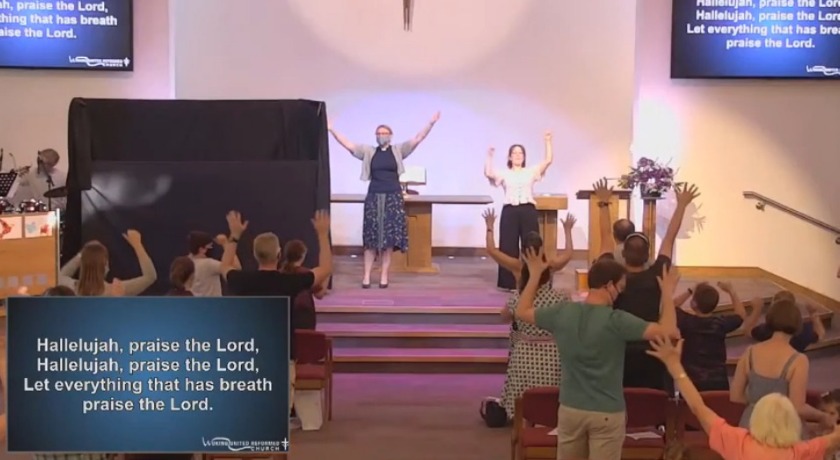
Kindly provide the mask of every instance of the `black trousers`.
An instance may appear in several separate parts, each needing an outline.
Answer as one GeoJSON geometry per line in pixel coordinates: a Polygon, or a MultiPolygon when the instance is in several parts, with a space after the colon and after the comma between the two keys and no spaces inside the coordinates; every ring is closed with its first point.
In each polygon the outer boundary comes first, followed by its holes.
{"type": "MultiPolygon", "coordinates": [[[[499,243],[499,250],[507,255],[518,259],[520,255],[521,242],[529,232],[539,232],[538,215],[535,205],[531,204],[522,204],[520,205],[505,205],[502,209],[500,218],[499,243]]],[[[514,275],[500,266],[498,272],[497,284],[499,288],[511,290],[517,288],[514,275]]]]}

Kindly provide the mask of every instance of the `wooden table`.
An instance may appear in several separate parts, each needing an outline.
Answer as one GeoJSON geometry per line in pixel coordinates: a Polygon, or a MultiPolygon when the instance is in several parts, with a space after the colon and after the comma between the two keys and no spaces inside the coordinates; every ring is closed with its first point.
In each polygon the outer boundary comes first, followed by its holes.
{"type": "MultiPolygon", "coordinates": [[[[487,205],[493,203],[493,199],[486,195],[410,195],[405,197],[406,216],[407,222],[409,245],[407,253],[393,252],[391,270],[414,273],[439,273],[439,268],[432,261],[432,215],[433,205],[487,205]]],[[[366,194],[332,194],[331,203],[341,203],[364,204],[366,194]]]]}
{"type": "MultiPolygon", "coordinates": [[[[579,190],[576,195],[577,200],[589,200],[588,258],[587,264],[589,264],[601,255],[600,209],[598,205],[598,200],[593,190],[579,190]]],[[[629,201],[631,194],[631,190],[613,190],[610,201],[611,205],[609,209],[610,219],[609,225],[611,226],[618,219],[619,213],[619,200],[629,201]]],[[[627,209],[629,219],[629,205],[627,209]]]]}
{"type": "Polygon", "coordinates": [[[535,197],[538,214],[538,220],[540,231],[543,241],[544,253],[552,255],[557,253],[557,239],[559,215],[558,211],[568,209],[568,197],[564,194],[543,194],[535,197]]]}

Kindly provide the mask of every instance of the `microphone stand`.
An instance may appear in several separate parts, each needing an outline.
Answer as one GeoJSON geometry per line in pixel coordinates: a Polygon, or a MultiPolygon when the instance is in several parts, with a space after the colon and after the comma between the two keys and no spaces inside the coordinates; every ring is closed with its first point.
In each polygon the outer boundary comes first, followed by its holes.
{"type": "MultiPolygon", "coordinates": [[[[38,164],[39,170],[46,175],[46,181],[48,189],[48,192],[54,188],[55,184],[51,175],[47,170],[44,164],[39,160],[38,164]]],[[[52,198],[48,196],[47,198],[48,202],[48,210],[51,211],[53,210],[52,202],[52,198]]]]}

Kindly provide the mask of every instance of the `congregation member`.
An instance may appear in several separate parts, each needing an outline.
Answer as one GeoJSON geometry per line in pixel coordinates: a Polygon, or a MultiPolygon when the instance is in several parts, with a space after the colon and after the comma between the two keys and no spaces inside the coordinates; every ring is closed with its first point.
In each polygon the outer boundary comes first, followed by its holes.
{"type": "Polygon", "coordinates": [[[399,178],[404,172],[404,160],[415,151],[419,144],[424,141],[441,116],[438,111],[423,129],[413,139],[397,144],[392,144],[393,129],[386,125],[380,125],[375,129],[376,146],[354,143],[333,129],[332,124],[328,124],[328,130],[339,144],[351,153],[351,155],[362,162],[361,180],[369,182],[368,191],[364,202],[362,231],[364,251],[364,271],[361,288],[370,288],[373,263],[378,254],[381,262],[379,288],[387,288],[389,284],[389,274],[392,252],[396,250],[405,253],[409,245],[403,193],[399,178]]]}
{"type": "MultiPolygon", "coordinates": [[[[826,331],[816,307],[809,303],[804,306],[809,315],[808,319],[804,321],[801,330],[791,338],[790,345],[802,354],[810,345],[818,343],[825,336],[826,331]]],[[[751,303],[752,311],[745,321],[743,328],[749,332],[750,337],[759,342],[767,341],[773,335],[766,321],[761,324],[757,324],[765,309],[764,299],[756,298],[751,303]]],[[[791,291],[783,290],[778,292],[772,297],[771,304],[780,301],[786,301],[797,304],[795,296],[791,291]]]]}
{"type": "MultiPolygon", "coordinates": [[[[194,296],[203,297],[217,297],[222,296],[221,271],[221,261],[214,258],[209,255],[215,244],[224,247],[227,241],[226,235],[221,234],[213,238],[208,232],[194,231],[188,235],[188,243],[189,257],[193,260],[195,268],[194,280],[190,289],[194,296]]],[[[234,261],[234,267],[238,269],[242,267],[238,257],[234,261]]]]}
{"type": "MultiPolygon", "coordinates": [[[[485,247],[487,254],[500,268],[510,272],[516,282],[517,292],[521,292],[522,285],[519,276],[522,271],[527,268],[520,256],[511,256],[496,246],[494,229],[496,219],[495,210],[487,209],[482,214],[486,228],[485,247]]],[[[549,269],[553,272],[562,270],[572,259],[574,255],[574,248],[572,232],[577,220],[570,212],[561,222],[564,230],[565,247],[561,253],[548,255],[549,269]]],[[[522,239],[522,247],[535,247],[533,243],[537,238],[540,242],[539,247],[542,247],[542,238],[537,230],[524,235],[522,239]]]]}
{"type": "Polygon", "coordinates": [[[166,295],[169,296],[195,296],[191,289],[196,271],[196,265],[193,258],[186,256],[182,256],[174,259],[170,267],[169,279],[170,283],[170,289],[166,295]]]}
{"type": "Polygon", "coordinates": [[[728,335],[741,327],[746,316],[745,308],[732,284],[728,282],[718,282],[718,288],[729,296],[734,314],[713,314],[721,299],[717,288],[706,282],[701,282],[674,300],[675,304],[680,307],[691,298],[689,309],[677,308],[677,324],[684,342],[682,354],[682,364],[692,381],[700,391],[729,391],[728,371],[726,366],[727,356],[726,339],[728,335]]]}
{"type": "Polygon", "coordinates": [[[615,242],[615,249],[613,253],[616,260],[624,265],[625,261],[623,255],[624,244],[627,238],[632,234],[636,233],[636,228],[634,223],[630,220],[626,218],[620,218],[613,223],[612,232],[613,239],[615,242]]]}
{"type": "MultiPolygon", "coordinates": [[[[539,232],[538,215],[533,190],[534,184],[543,178],[548,168],[553,162],[552,134],[547,131],[544,137],[545,153],[543,161],[533,166],[527,166],[527,154],[524,146],[520,144],[511,145],[508,150],[506,168],[499,172],[493,164],[495,149],[491,147],[488,151],[483,173],[493,187],[502,187],[504,193],[504,204],[500,215],[499,250],[510,258],[520,259],[520,247],[528,233],[539,232]]],[[[517,287],[514,273],[500,265],[498,269],[497,288],[512,291],[517,287]]]]}
{"type": "MultiPolygon", "coordinates": [[[[333,264],[329,238],[330,224],[329,214],[325,211],[317,211],[312,221],[318,239],[319,249],[319,265],[310,271],[301,273],[284,273],[277,269],[282,258],[282,249],[278,236],[273,233],[263,233],[256,236],[253,241],[253,254],[258,264],[257,271],[247,271],[235,268],[235,260],[237,245],[248,227],[248,222],[243,220],[241,214],[236,211],[230,211],[226,217],[229,228],[229,235],[222,258],[222,274],[232,294],[236,296],[281,297],[296,298],[300,293],[320,285],[327,281],[332,272],[333,264]]],[[[290,328],[289,366],[290,386],[290,413],[293,406],[305,430],[319,429],[323,423],[320,396],[299,398],[295,394],[295,338],[296,325],[295,310],[289,304],[290,328]]]]}
{"type": "Polygon", "coordinates": [[[782,393],[776,392],[761,395],[755,402],[745,423],[740,427],[733,427],[706,405],[700,393],[681,364],[682,340],[674,344],[671,340],[656,339],[652,344],[652,349],[649,353],[664,363],[682,397],[691,411],[695,415],[708,436],[710,448],[725,460],[823,460],[840,449],[840,427],[835,427],[827,435],[806,441],[801,440],[802,422],[793,402],[782,393]]]}
{"type": "MultiPolygon", "coordinates": [[[[511,338],[511,347],[501,401],[502,406],[508,419],[513,418],[515,401],[528,389],[544,386],[558,386],[560,382],[561,364],[556,345],[550,332],[516,318],[515,314],[520,294],[533,276],[538,277],[538,287],[534,301],[534,309],[548,308],[559,303],[569,302],[571,298],[569,294],[553,288],[551,281],[553,273],[551,260],[547,260],[547,268],[538,274],[532,274],[526,264],[522,264],[517,278],[519,289],[508,301],[502,312],[503,319],[512,322],[511,338]]],[[[526,238],[523,245],[523,255],[527,250],[540,251],[544,248],[542,239],[538,234],[530,233],[526,238]]],[[[568,242],[572,238],[569,229],[568,242]]],[[[573,217],[566,220],[573,223],[573,217]]]]}
{"type": "Polygon", "coordinates": [[[840,425],[840,388],[823,393],[820,397],[820,403],[818,409],[830,415],[835,421],[835,425],[840,425]]]}
{"type": "Polygon", "coordinates": [[[107,296],[118,295],[135,296],[141,294],[157,280],[157,273],[155,267],[142,242],[142,235],[137,230],[129,230],[122,236],[134,251],[137,257],[141,272],[140,276],[119,282],[120,293],[112,292],[115,283],[105,281],[109,270],[109,252],[103,244],[97,241],[92,241],[85,244],[79,254],[65,264],[61,269],[59,275],[59,284],[71,288],[78,296],[107,296]],[[74,277],[78,271],[78,278],[74,277]]]}
{"type": "MultiPolygon", "coordinates": [[[[652,264],[648,264],[651,250],[651,243],[644,233],[633,233],[627,236],[623,247],[622,254],[627,272],[626,288],[615,301],[615,308],[628,312],[646,321],[657,322],[660,315],[661,290],[657,278],[661,276],[664,269],[671,266],[674,247],[687,207],[700,195],[695,185],[679,184],[674,189],[676,196],[676,206],[661,243],[657,258],[652,264]]],[[[665,390],[670,388],[665,370],[659,361],[647,355],[648,343],[640,341],[627,346],[624,386],[628,388],[647,388],[665,390]]],[[[601,216],[601,258],[615,259],[614,252],[614,240],[611,236],[609,209],[612,190],[608,188],[606,179],[602,179],[595,184],[594,189],[601,216]]]]}
{"type": "Polygon", "coordinates": [[[766,318],[767,326],[772,334],[768,340],[749,347],[739,359],[731,385],[730,398],[733,402],[747,404],[739,424],[743,428],[749,428],[751,415],[760,399],[769,394],[778,393],[788,398],[800,416],[806,421],[832,426],[836,423],[829,415],[810,406],[806,401],[809,373],[809,359],[790,345],[791,338],[799,332],[802,326],[801,312],[795,304],[788,300],[780,300],[771,305],[766,318]]]}
{"type": "MultiPolygon", "coordinates": [[[[316,312],[314,298],[321,299],[325,296],[326,291],[322,285],[318,284],[311,289],[308,289],[301,292],[292,300],[292,307],[295,311],[296,329],[311,330],[315,330],[317,325],[316,312]]],[[[307,248],[304,242],[300,240],[292,240],[287,242],[283,249],[283,258],[279,270],[283,273],[306,273],[312,271],[303,265],[307,252],[307,248]]]]}
{"type": "MultiPolygon", "coordinates": [[[[539,278],[530,277],[520,296],[516,311],[516,318],[553,334],[563,368],[560,383],[560,404],[557,429],[558,459],[581,459],[620,460],[626,427],[626,410],[622,383],[625,370],[625,349],[628,342],[652,339],[659,336],[678,337],[673,293],[680,276],[675,272],[663,266],[662,276],[658,281],[663,292],[661,318],[659,323],[649,322],[627,312],[613,308],[613,304],[625,287],[627,269],[615,260],[602,259],[591,266],[588,276],[588,294],[583,302],[567,302],[536,309],[536,298],[539,288],[539,278]]],[[[526,262],[530,273],[542,273],[549,267],[542,253],[527,249],[526,262]]]]}

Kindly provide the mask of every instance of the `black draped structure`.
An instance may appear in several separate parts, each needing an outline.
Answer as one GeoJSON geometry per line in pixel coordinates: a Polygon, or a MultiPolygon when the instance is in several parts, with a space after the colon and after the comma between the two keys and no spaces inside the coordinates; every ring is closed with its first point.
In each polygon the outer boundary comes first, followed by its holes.
{"type": "Polygon", "coordinates": [[[136,259],[120,235],[130,228],[140,230],[145,245],[157,268],[159,281],[149,293],[161,293],[167,285],[168,267],[172,259],[187,252],[186,237],[189,231],[200,230],[214,234],[228,232],[224,214],[231,209],[239,210],[251,224],[239,252],[245,266],[253,265],[250,242],[257,233],[272,231],[284,241],[301,238],[310,248],[306,264],[318,261],[317,240],[310,221],[315,209],[330,209],[330,183],[326,112],[324,102],[301,100],[277,101],[206,101],[74,99],[70,105],[68,155],[70,163],[67,182],[69,190],[63,256],[72,258],[86,241],[101,240],[111,251],[111,276],[124,279],[139,275],[136,259]]]}

